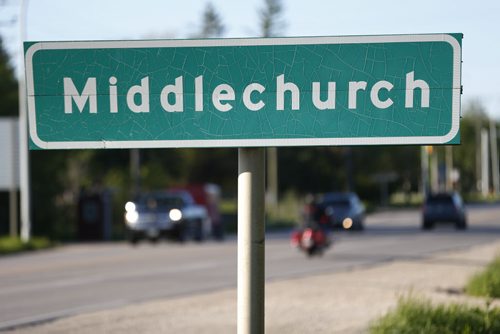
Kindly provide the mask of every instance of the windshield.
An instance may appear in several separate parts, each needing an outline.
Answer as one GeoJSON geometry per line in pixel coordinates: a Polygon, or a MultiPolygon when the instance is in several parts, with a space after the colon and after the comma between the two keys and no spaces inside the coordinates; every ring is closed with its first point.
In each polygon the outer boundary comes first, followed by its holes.
{"type": "Polygon", "coordinates": [[[336,200],[331,200],[324,203],[324,206],[330,207],[329,206],[336,208],[348,209],[350,206],[350,201],[346,199],[340,199],[336,200]]]}
{"type": "Polygon", "coordinates": [[[149,194],[140,196],[137,202],[139,205],[146,206],[151,209],[158,207],[175,207],[179,208],[184,206],[184,199],[180,196],[169,194],[149,194]]]}
{"type": "Polygon", "coordinates": [[[449,205],[454,205],[453,200],[451,197],[447,196],[435,196],[437,197],[432,197],[428,198],[427,203],[429,205],[438,205],[442,206],[449,205]]]}

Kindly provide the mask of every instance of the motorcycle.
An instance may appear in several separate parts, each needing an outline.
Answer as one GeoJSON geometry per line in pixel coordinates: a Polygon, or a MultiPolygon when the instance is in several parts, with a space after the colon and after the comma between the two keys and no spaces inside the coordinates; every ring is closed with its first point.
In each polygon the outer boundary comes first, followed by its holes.
{"type": "Polygon", "coordinates": [[[331,244],[331,241],[329,236],[323,229],[319,228],[306,227],[305,229],[299,230],[294,231],[291,236],[291,243],[292,247],[297,248],[305,252],[309,256],[322,255],[325,250],[328,249],[331,244]]]}

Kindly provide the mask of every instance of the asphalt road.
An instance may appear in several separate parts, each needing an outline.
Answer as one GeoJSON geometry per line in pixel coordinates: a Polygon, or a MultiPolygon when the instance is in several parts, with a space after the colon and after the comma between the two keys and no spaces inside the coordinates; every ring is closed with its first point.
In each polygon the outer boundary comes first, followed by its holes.
{"type": "MultiPolygon", "coordinates": [[[[25,254],[0,258],[0,330],[35,323],[86,312],[111,308],[149,300],[184,295],[194,295],[198,293],[236,286],[236,265],[237,251],[236,240],[232,238],[223,243],[209,242],[202,244],[189,243],[184,245],[169,243],[161,243],[154,246],[146,243],[133,247],[123,243],[72,245],[33,254],[25,254]]],[[[460,249],[487,243],[500,239],[500,206],[469,207],[469,230],[457,231],[451,226],[439,226],[431,232],[421,232],[419,212],[415,210],[376,213],[368,217],[366,231],[359,233],[337,233],[333,247],[321,258],[309,259],[289,246],[289,233],[271,233],[266,238],[266,276],[268,280],[278,280],[349,270],[358,267],[371,266],[399,259],[409,260],[422,258],[437,252],[460,249]]]]}

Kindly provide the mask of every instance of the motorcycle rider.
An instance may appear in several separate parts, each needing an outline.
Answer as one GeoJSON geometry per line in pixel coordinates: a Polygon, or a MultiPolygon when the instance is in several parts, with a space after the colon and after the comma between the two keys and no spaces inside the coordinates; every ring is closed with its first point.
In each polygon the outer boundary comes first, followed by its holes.
{"type": "Polygon", "coordinates": [[[302,214],[302,229],[310,228],[315,231],[319,231],[322,233],[323,239],[327,247],[330,243],[330,223],[327,216],[326,217],[322,209],[318,206],[316,197],[310,193],[305,196],[305,203],[303,207],[302,214]]]}

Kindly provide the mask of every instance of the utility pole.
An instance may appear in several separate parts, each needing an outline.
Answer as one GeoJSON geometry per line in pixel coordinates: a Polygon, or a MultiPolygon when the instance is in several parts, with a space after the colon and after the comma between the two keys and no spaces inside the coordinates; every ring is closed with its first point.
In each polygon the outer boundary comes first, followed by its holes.
{"type": "Polygon", "coordinates": [[[428,187],[429,164],[428,147],[428,146],[421,146],[421,192],[424,200],[429,190],[428,187]]]}
{"type": "Polygon", "coordinates": [[[28,137],[28,127],[26,99],[26,90],[24,62],[24,52],[23,43],[26,38],[26,23],[28,0],[21,0],[20,9],[20,54],[21,60],[19,66],[20,69],[19,74],[19,129],[20,167],[20,190],[21,224],[21,240],[27,243],[31,238],[31,220],[30,177],[29,160],[28,137]]]}
{"type": "Polygon", "coordinates": [[[431,184],[431,192],[435,192],[439,191],[439,182],[438,157],[437,150],[435,147],[431,146],[430,157],[430,170],[431,178],[430,176],[431,184]]]}
{"type": "Polygon", "coordinates": [[[136,148],[130,150],[130,173],[132,184],[132,197],[134,197],[140,193],[140,187],[141,189],[140,180],[140,150],[136,148]]]}
{"type": "MultiPolygon", "coordinates": [[[[281,18],[283,10],[281,0],[264,0],[264,6],[259,11],[259,15],[261,27],[261,36],[265,38],[280,36],[284,24],[281,18]]],[[[266,152],[267,160],[267,180],[266,203],[271,212],[276,212],[278,203],[278,149],[275,147],[268,147],[266,152]]]]}
{"type": "Polygon", "coordinates": [[[18,237],[18,197],[17,192],[19,184],[19,178],[18,163],[19,159],[18,155],[19,149],[19,130],[19,123],[13,120],[11,123],[11,135],[12,149],[10,158],[11,160],[12,175],[10,192],[9,193],[9,214],[10,236],[14,238],[18,237]]]}
{"type": "Polygon", "coordinates": [[[267,186],[266,203],[274,210],[276,209],[278,202],[278,155],[276,147],[268,147],[267,150],[267,186]]]}
{"type": "Polygon", "coordinates": [[[500,192],[500,188],[499,165],[498,157],[497,134],[497,129],[495,120],[490,120],[490,144],[492,167],[492,175],[494,195],[498,195],[500,192]]]}
{"type": "Polygon", "coordinates": [[[483,196],[487,196],[489,192],[489,168],[488,145],[488,131],[485,129],[481,129],[481,192],[483,196]]]}
{"type": "Polygon", "coordinates": [[[453,189],[452,170],[453,172],[453,155],[452,146],[449,145],[445,147],[446,171],[446,190],[448,191],[452,191],[453,189]]]}

